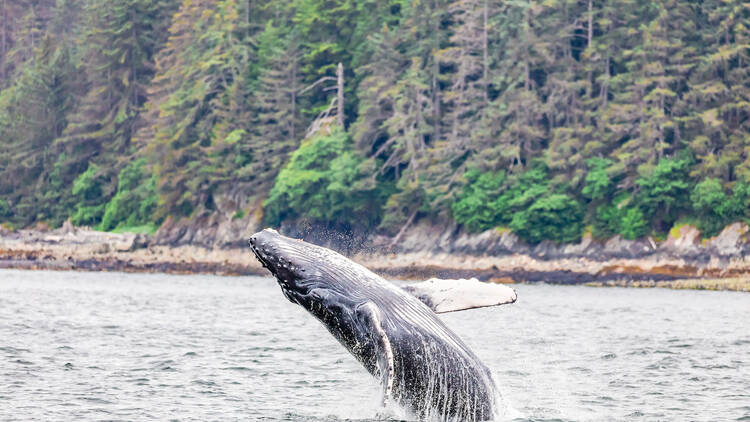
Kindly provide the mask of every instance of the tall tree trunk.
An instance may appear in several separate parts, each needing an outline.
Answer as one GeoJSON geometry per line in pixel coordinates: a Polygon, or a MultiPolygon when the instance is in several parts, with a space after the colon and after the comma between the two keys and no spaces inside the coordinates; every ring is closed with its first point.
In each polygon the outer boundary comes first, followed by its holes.
{"type": "MultiPolygon", "coordinates": [[[[136,61],[134,55],[131,54],[131,59],[132,85],[131,89],[133,90],[133,106],[137,107],[138,103],[137,82],[137,74],[136,61]]],[[[135,7],[131,11],[132,26],[133,50],[138,42],[137,37],[136,26],[138,23],[135,7]]]]}
{"type": "Polygon", "coordinates": [[[0,82],[4,83],[7,76],[6,73],[7,48],[7,33],[8,29],[7,14],[7,0],[3,0],[2,13],[2,51],[1,49],[2,56],[0,59],[0,82]]]}
{"type": "Polygon", "coordinates": [[[606,107],[608,103],[608,89],[610,77],[610,58],[608,54],[605,61],[605,79],[600,91],[603,104],[606,107]]]}
{"type": "Polygon", "coordinates": [[[483,17],[483,86],[484,92],[483,91],[485,106],[485,108],[488,104],[488,87],[489,83],[488,78],[488,69],[489,65],[488,60],[488,0],[484,0],[483,17]]]}
{"type": "Polygon", "coordinates": [[[439,59],[438,52],[440,48],[439,41],[439,30],[440,25],[439,18],[434,14],[437,14],[439,5],[437,0],[433,0],[433,47],[432,51],[433,63],[432,86],[433,106],[433,111],[434,137],[433,142],[437,142],[440,138],[441,134],[440,126],[441,122],[440,101],[440,91],[438,79],[439,71],[439,59]]]}
{"type": "Polygon", "coordinates": [[[588,28],[587,47],[590,48],[591,46],[593,35],[593,0],[589,0],[588,3],[588,28]]]}
{"type": "Polygon", "coordinates": [[[251,30],[250,25],[250,16],[251,0],[247,0],[246,2],[245,13],[245,17],[244,17],[246,28],[246,38],[245,42],[248,42],[250,35],[251,30]]]}
{"type": "Polygon", "coordinates": [[[338,108],[337,106],[338,113],[337,117],[338,119],[338,123],[342,130],[345,128],[344,125],[344,83],[343,64],[339,61],[337,69],[337,78],[338,108]]]}
{"type": "Polygon", "coordinates": [[[530,26],[530,13],[528,8],[525,13],[524,41],[524,87],[526,91],[530,91],[530,79],[529,56],[529,44],[528,33],[530,26]]]}
{"type": "Polygon", "coordinates": [[[291,137],[293,141],[296,140],[296,96],[298,87],[296,86],[297,74],[297,57],[295,52],[292,65],[291,96],[291,137]]]}
{"type": "MultiPolygon", "coordinates": [[[[593,34],[593,0],[588,0],[588,22],[587,47],[589,54],[591,53],[593,34]]],[[[591,98],[593,97],[593,73],[591,68],[589,68],[588,75],[588,87],[589,93],[588,97],[591,98]]]]}

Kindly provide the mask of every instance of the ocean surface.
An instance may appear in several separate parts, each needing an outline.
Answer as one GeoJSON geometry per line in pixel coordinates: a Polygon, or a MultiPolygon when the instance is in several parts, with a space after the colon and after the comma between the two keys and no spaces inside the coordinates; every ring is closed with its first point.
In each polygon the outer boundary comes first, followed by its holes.
{"type": "MultiPolygon", "coordinates": [[[[273,278],[104,273],[35,272],[0,270],[0,420],[189,420],[314,421],[369,420],[381,414],[378,385],[318,321],[283,297],[273,278]]],[[[441,316],[492,370],[503,396],[504,420],[562,421],[667,420],[682,421],[750,420],[750,293],[521,285],[515,285],[520,300],[512,305],[459,312],[441,316]]]]}

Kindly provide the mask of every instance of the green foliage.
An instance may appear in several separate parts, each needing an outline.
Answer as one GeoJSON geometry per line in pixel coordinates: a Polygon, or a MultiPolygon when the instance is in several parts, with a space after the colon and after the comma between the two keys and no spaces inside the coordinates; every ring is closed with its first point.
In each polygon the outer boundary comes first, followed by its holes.
{"type": "Polygon", "coordinates": [[[721,229],[727,218],[728,198],[720,181],[715,178],[708,178],[699,183],[695,186],[691,195],[694,210],[700,215],[699,224],[699,228],[702,232],[704,236],[711,236],[721,229]]]}
{"type": "Polygon", "coordinates": [[[581,192],[586,197],[592,200],[601,200],[610,197],[614,189],[614,182],[607,170],[613,165],[613,160],[597,157],[586,160],[589,170],[585,178],[585,184],[581,192]]]}
{"type": "Polygon", "coordinates": [[[579,241],[583,231],[583,214],[580,204],[566,194],[547,194],[537,199],[527,210],[519,210],[514,214],[509,227],[522,238],[536,243],[549,239],[558,243],[579,241]]]}
{"type": "Polygon", "coordinates": [[[477,232],[497,226],[501,222],[503,209],[498,209],[500,204],[495,202],[502,189],[505,179],[505,172],[495,172],[480,173],[477,169],[472,169],[465,174],[468,184],[463,192],[452,206],[453,216],[458,223],[462,224],[471,232],[477,232]]]}
{"type": "Polygon", "coordinates": [[[468,182],[462,193],[452,207],[454,218],[470,231],[475,232],[506,225],[522,238],[533,243],[548,239],[559,243],[577,241],[581,236],[583,229],[583,207],[574,199],[565,193],[555,193],[550,185],[546,166],[540,162],[536,162],[531,169],[524,173],[506,178],[503,172],[495,173],[491,172],[481,173],[476,170],[469,170],[465,176],[468,182]]]}
{"type": "Polygon", "coordinates": [[[90,164],[87,170],[79,175],[74,181],[72,190],[72,194],[77,196],[83,200],[95,200],[101,197],[102,193],[102,181],[99,172],[99,167],[94,164],[90,164]]]}
{"type": "Polygon", "coordinates": [[[98,229],[107,230],[120,229],[124,227],[142,227],[154,222],[158,198],[156,188],[156,178],[146,176],[144,172],[145,159],[140,159],[131,163],[119,172],[117,192],[106,205],[98,229]]]}
{"type": "Polygon", "coordinates": [[[145,225],[133,226],[125,226],[121,225],[111,231],[117,233],[126,233],[147,234],[151,235],[155,234],[158,229],[158,225],[154,223],[143,224],[145,225]]]}
{"type": "Polygon", "coordinates": [[[690,184],[689,173],[691,162],[689,158],[679,157],[660,160],[654,168],[642,172],[636,180],[639,190],[637,198],[637,203],[646,219],[651,221],[655,229],[665,231],[676,221],[681,212],[690,206],[688,202],[690,184]]]}
{"type": "Polygon", "coordinates": [[[12,210],[7,200],[2,198],[0,198],[0,219],[6,219],[12,216],[12,210]]]}
{"type": "Polygon", "coordinates": [[[74,225],[79,225],[94,226],[100,221],[104,212],[105,205],[102,196],[103,193],[102,188],[105,183],[102,173],[97,165],[91,163],[85,172],[81,173],[73,182],[72,194],[76,197],[77,201],[75,213],[71,216],[71,220],[74,225]]]}
{"type": "Polygon", "coordinates": [[[726,214],[732,220],[738,221],[742,219],[746,219],[750,218],[750,183],[743,181],[735,183],[732,189],[732,195],[729,200],[729,205],[726,209],[726,214]]]}
{"type": "Polygon", "coordinates": [[[704,236],[712,236],[716,234],[724,227],[747,216],[750,203],[750,185],[740,182],[734,185],[732,194],[728,196],[719,179],[713,178],[708,178],[695,185],[690,197],[695,211],[698,217],[698,227],[702,232],[704,236]]]}
{"type": "Polygon", "coordinates": [[[633,240],[643,236],[648,233],[649,227],[642,211],[639,208],[633,207],[620,211],[621,217],[618,226],[618,232],[626,239],[633,240]]]}
{"type": "Polygon", "coordinates": [[[273,187],[264,203],[264,215],[267,223],[277,225],[287,218],[308,218],[324,222],[351,226],[362,225],[371,227],[379,222],[381,215],[381,204],[390,192],[382,185],[376,185],[361,171],[364,161],[353,152],[351,140],[345,132],[337,128],[329,135],[317,135],[307,140],[292,155],[289,162],[280,172],[273,187]]]}
{"type": "Polygon", "coordinates": [[[235,220],[236,220],[244,218],[246,214],[244,210],[240,209],[239,209],[233,214],[232,219],[235,220]]]}
{"type": "Polygon", "coordinates": [[[620,208],[614,204],[603,204],[596,207],[593,212],[592,223],[592,235],[597,238],[605,238],[610,237],[618,233],[619,223],[621,218],[620,213],[620,208]]]}

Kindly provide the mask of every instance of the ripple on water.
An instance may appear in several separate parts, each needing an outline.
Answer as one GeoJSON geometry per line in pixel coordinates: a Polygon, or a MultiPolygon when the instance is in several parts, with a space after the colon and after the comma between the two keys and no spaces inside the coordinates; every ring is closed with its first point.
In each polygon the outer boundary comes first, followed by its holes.
{"type": "Polygon", "coordinates": [[[23,353],[28,353],[31,351],[28,349],[21,348],[17,348],[10,346],[4,346],[0,347],[0,352],[2,352],[10,354],[11,356],[16,355],[23,353]]]}

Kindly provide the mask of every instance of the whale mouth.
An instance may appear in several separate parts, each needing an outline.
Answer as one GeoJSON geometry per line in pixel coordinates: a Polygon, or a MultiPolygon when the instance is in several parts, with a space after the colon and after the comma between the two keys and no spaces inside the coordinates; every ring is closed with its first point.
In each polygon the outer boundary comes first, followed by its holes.
{"type": "Polygon", "coordinates": [[[258,240],[255,235],[248,240],[253,253],[264,268],[268,269],[276,279],[284,294],[290,302],[299,303],[296,299],[294,293],[295,290],[288,280],[282,276],[279,270],[278,265],[274,264],[274,259],[273,255],[269,254],[268,251],[263,244],[259,245],[257,244],[258,240]]]}
{"type": "Polygon", "coordinates": [[[264,268],[268,268],[270,269],[268,264],[265,259],[261,256],[259,249],[255,247],[255,241],[252,237],[251,239],[247,240],[251,247],[251,249],[253,253],[262,265],[264,268]]]}

